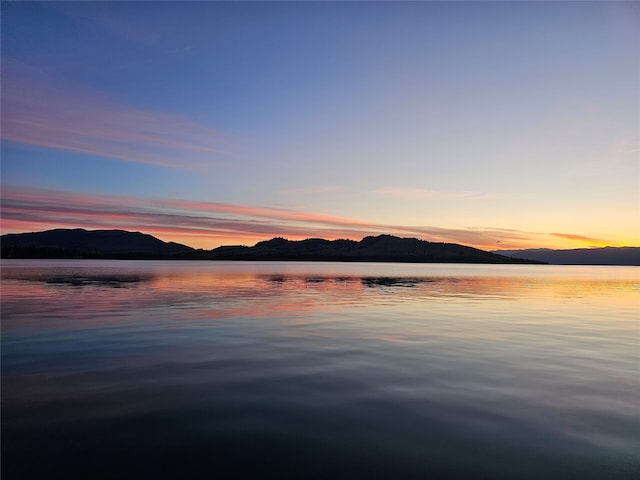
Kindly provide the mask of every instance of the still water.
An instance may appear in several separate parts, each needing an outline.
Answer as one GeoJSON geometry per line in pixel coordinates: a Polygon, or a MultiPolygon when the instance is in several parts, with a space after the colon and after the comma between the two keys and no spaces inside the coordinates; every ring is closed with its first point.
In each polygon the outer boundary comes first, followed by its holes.
{"type": "Polygon", "coordinates": [[[636,267],[590,267],[348,263],[57,261],[6,260],[2,265],[2,478],[325,478],[640,479],[640,269],[636,267]]]}

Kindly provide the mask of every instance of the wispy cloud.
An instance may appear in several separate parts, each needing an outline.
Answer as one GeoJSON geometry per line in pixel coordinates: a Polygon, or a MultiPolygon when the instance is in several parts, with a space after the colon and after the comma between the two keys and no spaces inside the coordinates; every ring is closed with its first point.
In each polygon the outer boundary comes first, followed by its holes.
{"type": "Polygon", "coordinates": [[[604,171],[610,170],[631,162],[637,166],[640,159],[640,147],[637,140],[632,141],[619,141],[611,144],[608,149],[590,161],[585,162],[577,167],[577,172],[592,175],[600,175],[604,171]]]}
{"type": "Polygon", "coordinates": [[[125,228],[152,232],[178,233],[185,236],[232,237],[251,240],[279,235],[301,238],[312,236],[325,236],[329,238],[337,238],[341,236],[355,237],[377,232],[377,225],[356,220],[275,208],[182,200],[145,198],[141,197],[108,195],[91,195],[73,192],[30,188],[6,187],[2,189],[2,231],[36,228],[40,225],[76,226],[90,228],[125,228]]]}
{"type": "MultiPolygon", "coordinates": [[[[334,216],[310,213],[289,209],[199,201],[112,195],[97,195],[74,192],[12,186],[5,186],[2,191],[1,213],[3,233],[43,230],[49,228],[114,228],[141,231],[155,235],[166,240],[179,240],[194,246],[208,248],[231,241],[248,244],[275,236],[282,236],[294,239],[314,237],[359,239],[365,236],[384,233],[421,238],[429,241],[460,243],[487,249],[502,248],[524,248],[545,245],[548,235],[539,233],[490,227],[448,228],[425,226],[384,224],[334,216]]],[[[555,233],[557,237],[573,240],[595,240],[579,235],[555,233]]]]}
{"type": "Polygon", "coordinates": [[[498,198],[497,194],[490,194],[472,191],[444,191],[410,187],[382,187],[372,191],[372,193],[388,196],[416,200],[420,200],[440,198],[451,199],[463,199],[468,198],[479,199],[498,198]]]}
{"type": "Polygon", "coordinates": [[[2,228],[4,232],[35,230],[58,227],[111,228],[140,230],[167,238],[178,236],[182,238],[193,238],[195,243],[209,247],[217,244],[216,238],[234,238],[247,243],[275,236],[285,236],[291,238],[321,237],[328,238],[361,238],[366,235],[389,233],[407,236],[416,236],[433,241],[458,242],[481,246],[494,245],[496,238],[516,240],[527,235],[516,232],[509,232],[493,229],[448,229],[435,227],[387,225],[346,218],[309,213],[286,209],[173,199],[158,199],[128,196],[104,195],[91,195],[83,193],[9,186],[2,189],[2,228]]]}
{"type": "Polygon", "coordinates": [[[570,240],[574,240],[582,242],[585,242],[598,245],[606,245],[610,243],[605,240],[586,236],[567,233],[551,233],[551,235],[561,238],[570,240]]]}
{"type": "Polygon", "coordinates": [[[43,147],[77,152],[132,162],[179,168],[197,168],[214,160],[219,161],[237,153],[231,136],[213,128],[199,124],[184,116],[174,114],[137,109],[125,106],[102,94],[54,80],[39,72],[9,59],[3,59],[2,86],[2,140],[43,147]]]}
{"type": "Polygon", "coordinates": [[[326,193],[338,191],[339,187],[335,186],[325,185],[321,185],[319,186],[303,187],[288,189],[281,192],[288,195],[309,195],[326,193]]]}

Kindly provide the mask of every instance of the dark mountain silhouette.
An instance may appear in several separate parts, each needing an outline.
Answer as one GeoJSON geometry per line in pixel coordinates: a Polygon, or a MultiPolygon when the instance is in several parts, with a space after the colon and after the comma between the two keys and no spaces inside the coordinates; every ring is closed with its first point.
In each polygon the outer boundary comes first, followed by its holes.
{"type": "Polygon", "coordinates": [[[210,250],[196,250],[190,247],[172,242],[166,243],[150,235],[120,230],[105,230],[89,231],[82,229],[57,229],[43,232],[4,235],[0,238],[3,258],[163,258],[217,260],[272,260],[426,262],[487,263],[536,263],[529,260],[520,260],[458,244],[434,243],[414,238],[401,238],[389,235],[369,236],[360,241],[348,240],[337,240],[331,241],[317,238],[298,241],[277,238],[257,243],[254,247],[238,246],[225,246],[210,250]]]}
{"type": "Polygon", "coordinates": [[[497,254],[539,261],[553,264],[576,265],[580,264],[587,265],[640,265],[640,247],[606,247],[602,248],[560,250],[546,249],[506,250],[493,251],[497,254]]]}
{"type": "Polygon", "coordinates": [[[193,248],[173,242],[164,242],[150,235],[137,232],[132,232],[121,230],[101,230],[89,231],[82,229],[56,229],[42,232],[3,235],[0,239],[2,250],[2,257],[30,257],[43,258],[47,257],[60,258],[76,257],[91,258],[120,257],[170,257],[189,254],[195,251],[193,248]]]}
{"type": "Polygon", "coordinates": [[[220,247],[204,254],[205,258],[224,260],[259,260],[352,261],[407,262],[504,263],[538,263],[525,260],[518,260],[458,244],[434,243],[414,238],[401,238],[389,235],[367,236],[360,241],[340,239],[331,241],[316,238],[299,241],[292,241],[282,238],[277,238],[257,243],[254,247],[234,246],[220,247]]]}

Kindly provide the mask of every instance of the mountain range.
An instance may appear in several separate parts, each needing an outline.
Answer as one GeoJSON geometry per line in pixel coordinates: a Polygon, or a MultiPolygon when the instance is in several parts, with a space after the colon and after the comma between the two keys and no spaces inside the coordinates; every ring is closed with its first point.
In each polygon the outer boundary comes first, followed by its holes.
{"type": "Polygon", "coordinates": [[[486,263],[541,263],[575,265],[640,265],[640,247],[613,247],[563,250],[539,249],[486,251],[458,244],[430,242],[413,238],[402,238],[390,235],[368,236],[359,241],[343,239],[331,240],[316,238],[294,241],[279,237],[259,242],[253,246],[223,246],[210,250],[197,249],[174,242],[165,242],[148,234],[119,230],[56,229],[40,232],[1,235],[0,240],[2,258],[109,258],[235,260],[370,261],[399,262],[486,263]]]}
{"type": "Polygon", "coordinates": [[[0,240],[2,258],[159,258],[217,260],[294,260],[317,261],[371,261],[394,262],[515,263],[540,263],[536,261],[517,259],[457,244],[430,242],[413,238],[401,238],[389,235],[369,236],[360,241],[348,240],[326,240],[317,238],[298,241],[277,238],[257,243],[254,247],[240,246],[225,246],[210,250],[198,250],[173,242],[164,242],[150,235],[120,230],[57,229],[41,232],[3,235],[0,240]]]}
{"type": "Polygon", "coordinates": [[[233,260],[291,260],[358,261],[459,263],[540,263],[534,261],[517,259],[457,244],[447,243],[435,243],[413,238],[401,238],[391,235],[367,236],[359,241],[343,239],[329,240],[315,238],[298,241],[293,241],[282,238],[275,238],[257,243],[254,247],[235,246],[219,247],[206,254],[206,258],[233,260]]]}
{"type": "Polygon", "coordinates": [[[11,257],[26,258],[32,257],[39,258],[91,258],[124,256],[157,257],[169,257],[189,254],[195,252],[193,248],[175,242],[165,242],[153,236],[146,234],[121,230],[97,230],[91,231],[79,229],[57,229],[40,232],[1,235],[0,244],[3,258],[11,257]]]}

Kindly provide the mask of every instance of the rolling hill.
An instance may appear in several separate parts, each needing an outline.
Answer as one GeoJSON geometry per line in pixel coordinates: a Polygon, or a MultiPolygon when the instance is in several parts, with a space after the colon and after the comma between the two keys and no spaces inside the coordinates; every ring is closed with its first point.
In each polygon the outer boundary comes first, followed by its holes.
{"type": "Polygon", "coordinates": [[[342,239],[333,241],[315,238],[298,241],[293,241],[282,238],[277,238],[257,243],[254,247],[234,246],[220,247],[204,254],[206,258],[222,260],[281,260],[328,261],[362,261],[431,263],[539,263],[526,260],[520,260],[457,244],[443,243],[434,243],[414,238],[402,238],[390,235],[367,236],[360,241],[342,239]]]}
{"type": "Polygon", "coordinates": [[[551,264],[578,265],[640,265],[640,247],[605,247],[603,248],[575,249],[559,250],[545,249],[509,250],[500,250],[492,252],[503,255],[539,261],[551,264]]]}
{"type": "Polygon", "coordinates": [[[22,258],[28,257],[43,258],[72,258],[139,257],[170,257],[190,254],[195,251],[193,248],[173,242],[164,242],[150,235],[137,232],[132,232],[121,230],[98,230],[90,231],[82,229],[56,229],[41,232],[14,234],[7,234],[0,237],[3,258],[15,257],[22,258]]]}

